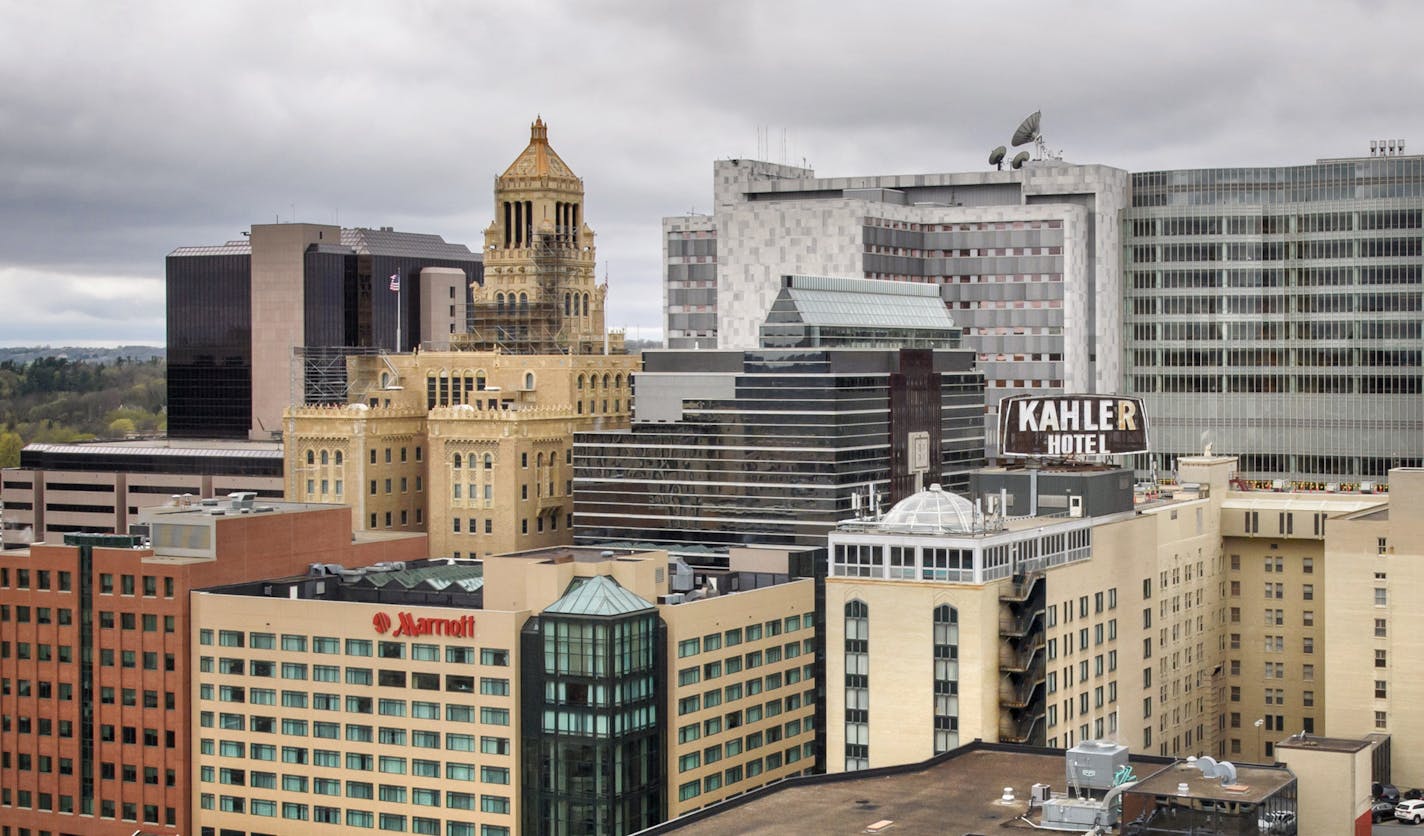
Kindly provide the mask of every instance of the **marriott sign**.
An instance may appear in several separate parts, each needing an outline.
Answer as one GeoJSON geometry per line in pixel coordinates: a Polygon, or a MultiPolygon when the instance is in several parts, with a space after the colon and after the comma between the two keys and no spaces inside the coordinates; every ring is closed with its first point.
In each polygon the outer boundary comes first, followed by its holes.
{"type": "Polygon", "coordinates": [[[1005,398],[1000,401],[999,420],[1001,454],[1008,456],[1040,456],[1063,457],[1094,455],[1115,455],[1145,452],[1148,446],[1147,421],[1141,399],[1114,395],[1064,395],[1060,396],[1021,396],[1005,398]]]}

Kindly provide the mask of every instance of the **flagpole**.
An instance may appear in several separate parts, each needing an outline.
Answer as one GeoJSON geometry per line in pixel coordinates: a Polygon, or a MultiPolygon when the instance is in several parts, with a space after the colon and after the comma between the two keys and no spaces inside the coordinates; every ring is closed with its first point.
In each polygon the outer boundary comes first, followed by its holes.
{"type": "Polygon", "coordinates": [[[395,349],[396,353],[400,353],[401,349],[401,298],[403,294],[403,288],[399,282],[400,271],[398,267],[395,275],[397,276],[397,311],[396,334],[396,345],[395,349]]]}

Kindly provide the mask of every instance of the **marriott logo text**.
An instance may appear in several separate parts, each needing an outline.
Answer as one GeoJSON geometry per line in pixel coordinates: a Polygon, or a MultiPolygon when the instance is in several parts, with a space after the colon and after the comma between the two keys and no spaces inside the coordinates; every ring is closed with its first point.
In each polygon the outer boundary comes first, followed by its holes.
{"type": "MultiPolygon", "coordinates": [[[[408,612],[399,612],[394,625],[393,637],[409,636],[414,637],[431,635],[462,638],[469,638],[475,636],[476,622],[475,616],[468,615],[457,618],[444,618],[416,617],[408,612]]],[[[393,626],[391,618],[384,613],[379,613],[371,619],[376,632],[383,634],[393,626]]]]}

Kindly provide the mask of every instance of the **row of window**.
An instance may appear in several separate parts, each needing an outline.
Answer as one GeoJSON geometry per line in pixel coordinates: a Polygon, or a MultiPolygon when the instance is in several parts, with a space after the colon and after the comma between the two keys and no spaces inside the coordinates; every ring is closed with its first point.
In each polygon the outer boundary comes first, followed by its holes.
{"type": "MultiPolygon", "coordinates": [[[[0,806],[70,814],[75,813],[74,797],[69,795],[58,795],[58,806],[55,806],[55,795],[47,792],[32,793],[28,790],[12,790],[4,787],[0,792],[0,806]]],[[[120,818],[124,821],[135,822],[141,821],[148,824],[160,824],[159,807],[155,805],[141,805],[125,801],[120,807],[112,800],[100,800],[99,813],[101,818],[113,819],[120,818]]],[[[171,826],[178,824],[176,808],[166,806],[162,823],[171,826]]]]}
{"type": "MultiPolygon", "coordinates": [[[[29,715],[12,716],[8,714],[0,715],[0,732],[6,733],[14,731],[20,734],[29,734],[34,733],[40,736],[57,736],[61,738],[69,739],[74,737],[73,722],[69,720],[61,720],[55,721],[49,718],[32,719],[29,715]]],[[[112,739],[112,731],[109,738],[112,739]]]]}
{"type": "MultiPolygon", "coordinates": [[[[341,666],[285,662],[279,664],[268,660],[248,660],[239,658],[217,657],[202,656],[200,660],[200,673],[215,673],[231,676],[248,676],[264,678],[280,678],[285,680],[335,683],[344,681],[347,685],[405,688],[428,691],[442,690],[442,675],[434,672],[411,672],[400,670],[346,666],[343,673],[341,666]]],[[[476,679],[469,675],[443,674],[443,690],[454,693],[474,693],[476,679]]],[[[132,667],[132,652],[124,651],[125,667],[132,667]]],[[[145,654],[145,669],[149,669],[146,658],[155,654],[145,654]]]]}
{"type": "MultiPolygon", "coordinates": [[[[803,705],[815,706],[815,691],[806,691],[771,700],[763,704],[683,725],[678,728],[677,734],[679,744],[684,744],[739,728],[746,724],[780,716],[783,712],[790,713],[800,709],[803,705]]],[[[741,754],[739,738],[735,738],[727,743],[729,755],[741,754]]],[[[810,730],[814,721],[809,716],[801,718],[802,730],[810,730]]]]}
{"type": "MultiPolygon", "coordinates": [[[[438,662],[441,657],[441,646],[434,644],[348,638],[344,640],[334,637],[284,633],[280,635],[281,650],[285,652],[309,652],[319,654],[342,654],[360,657],[378,657],[384,659],[407,659],[407,652],[412,660],[438,662]]],[[[199,645],[212,646],[215,638],[219,647],[248,647],[261,650],[277,649],[278,635],[273,633],[205,629],[199,631],[199,645]]],[[[452,664],[474,664],[476,647],[461,645],[446,645],[444,651],[445,662],[452,664]]],[[[508,666],[510,662],[509,651],[505,649],[482,647],[479,651],[479,663],[488,666],[508,666]]]]}
{"type": "Polygon", "coordinates": [[[812,612],[768,621],[762,624],[756,624],[741,628],[734,628],[721,632],[678,641],[678,657],[683,658],[703,652],[714,652],[726,647],[738,646],[744,641],[759,641],[766,637],[771,637],[813,626],[814,622],[812,612]]]}
{"type": "MultiPolygon", "coordinates": [[[[159,577],[144,574],[141,578],[143,597],[157,597],[159,577]]],[[[135,595],[136,575],[120,574],[120,595],[131,596],[135,595]]],[[[102,573],[99,576],[99,593],[107,595],[114,593],[114,574],[102,573]]],[[[173,598],[175,593],[175,585],[174,578],[164,576],[162,580],[164,598],[173,598]]]]}
{"type": "Polygon", "coordinates": [[[685,715],[733,701],[771,691],[805,681],[811,681],[813,675],[813,666],[808,665],[803,668],[792,668],[784,672],[771,673],[763,677],[756,677],[728,685],[720,689],[713,689],[702,694],[684,697],[679,700],[678,715],[685,715]]]}
{"type": "Polygon", "coordinates": [[[717,792],[725,786],[729,788],[745,780],[751,780],[760,776],[766,771],[776,770],[804,759],[814,759],[814,743],[806,743],[801,745],[791,747],[782,752],[771,753],[763,758],[753,759],[697,780],[687,782],[679,785],[678,796],[679,801],[689,801],[705,793],[717,792]]]}
{"type": "MultiPolygon", "coordinates": [[[[374,755],[362,752],[346,752],[344,759],[340,751],[316,748],[281,746],[281,762],[328,768],[343,768],[354,771],[376,771],[376,759],[374,755]]],[[[200,754],[207,756],[216,755],[227,758],[273,762],[277,760],[278,746],[273,744],[224,739],[200,738],[200,754]]],[[[445,751],[464,752],[477,752],[487,755],[510,755],[510,738],[482,735],[477,739],[474,735],[447,733],[445,737],[445,751]]]]}
{"type": "Polygon", "coordinates": [[[33,589],[40,591],[53,591],[68,592],[72,591],[72,573],[68,571],[35,570],[25,569],[14,569],[14,586],[11,585],[11,568],[0,568],[0,588],[33,589]]]}
{"type": "MultiPolygon", "coordinates": [[[[280,818],[293,821],[309,821],[325,824],[344,825],[349,828],[372,829],[393,832],[406,832],[452,836],[507,836],[511,830],[506,826],[446,820],[442,832],[440,819],[358,809],[343,808],[292,802],[280,802],[280,818]]],[[[200,797],[201,809],[265,817],[278,817],[279,803],[274,800],[204,793],[200,797]]],[[[509,806],[507,797],[481,796],[479,810],[489,813],[509,813],[509,806]]],[[[462,793],[455,793],[454,804],[447,798],[447,806],[453,809],[475,810],[474,799],[462,793]]]]}
{"type": "MultiPolygon", "coordinates": [[[[413,730],[383,726],[375,728],[366,724],[345,723],[344,739],[350,742],[379,742],[384,745],[409,745],[415,748],[441,749],[441,731],[413,730]]],[[[239,713],[205,710],[200,713],[200,727],[270,734],[278,734],[278,717],[267,715],[248,715],[239,713]]],[[[447,704],[445,714],[445,723],[475,723],[477,718],[482,725],[510,726],[510,709],[482,705],[476,713],[476,706],[447,704]]],[[[281,734],[285,736],[306,737],[309,733],[314,739],[342,739],[342,723],[287,717],[280,721],[281,734]]],[[[373,714],[373,706],[368,698],[347,696],[346,703],[348,713],[373,714]]]]}
{"type": "MultiPolygon", "coordinates": [[[[382,697],[374,701],[369,697],[350,695],[345,700],[348,712],[371,714],[373,704],[380,715],[399,717],[411,716],[421,719],[440,719],[440,703],[424,701],[409,701],[382,697]]],[[[221,702],[257,705],[277,705],[278,692],[274,689],[223,684],[215,688],[211,683],[201,683],[199,699],[208,700],[216,699],[221,702]]],[[[314,710],[341,711],[341,695],[328,693],[284,690],[280,692],[282,707],[307,709],[309,703],[314,710]]],[[[480,677],[479,694],[489,696],[508,696],[510,692],[509,680],[504,678],[480,677]]],[[[107,692],[108,702],[112,702],[112,688],[104,688],[101,692],[107,692]]],[[[125,701],[132,697],[132,689],[124,689],[125,701]]],[[[156,692],[145,691],[145,704],[151,694],[156,699],[156,692]]],[[[453,713],[457,706],[447,706],[447,713],[453,713]]]]}
{"type": "MultiPolygon", "coordinates": [[[[69,625],[73,623],[73,611],[69,608],[33,607],[23,605],[15,605],[13,609],[13,618],[16,623],[26,624],[31,622],[33,615],[33,623],[44,625],[56,623],[63,625],[69,625]]],[[[0,622],[9,622],[12,618],[12,605],[0,605],[0,622]]]]}
{"type": "Polygon", "coordinates": [[[680,669],[678,673],[678,684],[684,686],[695,684],[700,681],[718,678],[725,672],[730,675],[738,673],[745,669],[753,669],[764,664],[773,664],[786,659],[797,658],[802,655],[803,649],[808,653],[814,653],[814,640],[809,640],[803,643],[798,641],[741,654],[680,669]]]}

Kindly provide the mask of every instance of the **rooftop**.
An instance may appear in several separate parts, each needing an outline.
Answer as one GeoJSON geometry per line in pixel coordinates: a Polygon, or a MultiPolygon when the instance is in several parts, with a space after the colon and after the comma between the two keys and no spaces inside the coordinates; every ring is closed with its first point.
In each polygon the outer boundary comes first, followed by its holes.
{"type": "MultiPolygon", "coordinates": [[[[437,234],[399,232],[389,227],[375,228],[342,228],[340,246],[348,248],[356,254],[475,262],[481,260],[481,255],[471,251],[466,245],[447,242],[437,234]]],[[[189,246],[174,248],[169,257],[225,255],[251,255],[250,238],[227,241],[220,245],[189,246]]],[[[334,245],[325,245],[328,249],[334,245]]]]}
{"type": "Polygon", "coordinates": [[[1236,780],[1226,784],[1219,778],[1209,778],[1193,763],[1183,761],[1171,765],[1139,781],[1130,791],[1135,794],[1170,796],[1218,801],[1234,801],[1259,804],[1294,781],[1295,777],[1284,768],[1235,764],[1236,780]],[[1182,791],[1181,786],[1186,785],[1186,792],[1182,791]]]}
{"type": "Polygon", "coordinates": [[[26,445],[24,452],[72,455],[118,455],[240,457],[282,458],[283,447],[280,441],[175,440],[164,438],[59,444],[37,443],[26,445]]]}
{"type": "Polygon", "coordinates": [[[414,605],[453,606],[476,609],[483,606],[484,568],[481,561],[467,559],[434,558],[425,560],[377,563],[370,566],[350,569],[338,564],[312,564],[307,574],[280,578],[263,579],[214,587],[204,591],[217,594],[244,596],[292,598],[306,600],[349,601],[395,605],[414,605]]]}
{"type": "Polygon", "coordinates": [[[1372,745],[1372,740],[1365,738],[1338,738],[1303,734],[1294,735],[1278,742],[1276,748],[1321,750],[1335,752],[1357,752],[1372,745]]]}
{"type": "MultiPolygon", "coordinates": [[[[642,832],[646,834],[667,833],[714,836],[729,833],[776,836],[790,832],[829,836],[864,833],[872,825],[879,825],[891,834],[995,834],[1028,810],[1029,790],[1034,783],[1044,783],[1059,791],[1065,790],[1065,763],[1063,751],[974,742],[923,764],[789,779],[642,832]],[[1013,786],[1015,801],[1004,804],[1001,799],[1005,786],[1013,786]]],[[[1165,759],[1133,757],[1129,760],[1138,774],[1150,774],[1169,762],[1165,759]]]]}
{"type": "Polygon", "coordinates": [[[614,559],[620,559],[644,556],[649,552],[662,550],[659,546],[649,545],[645,548],[634,546],[629,547],[609,545],[587,546],[570,545],[572,546],[553,546],[498,555],[493,559],[519,559],[540,562],[560,562],[573,561],[587,563],[596,563],[614,559]]]}

